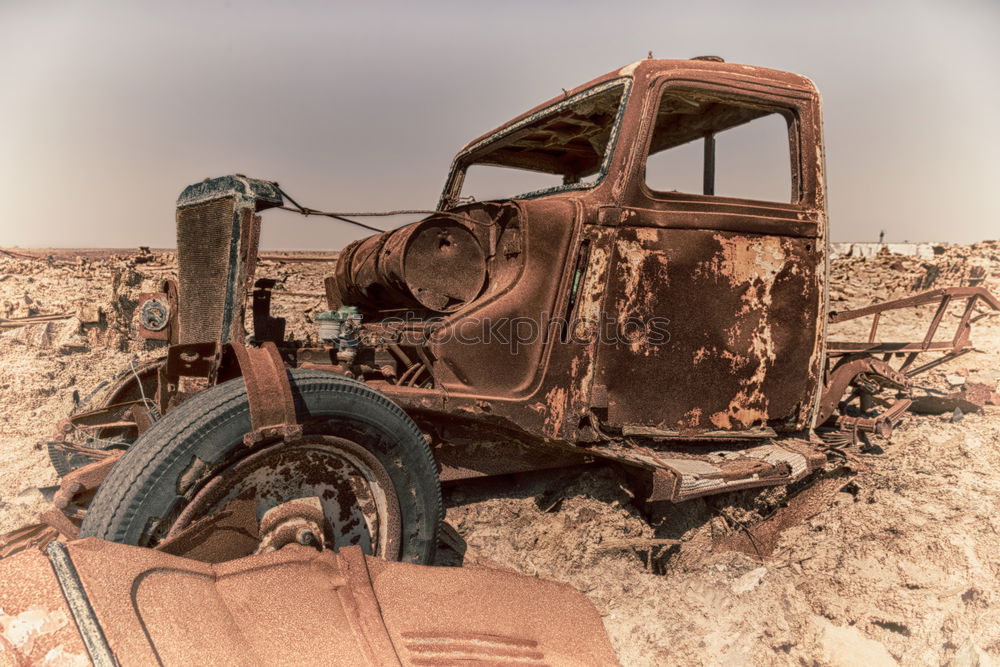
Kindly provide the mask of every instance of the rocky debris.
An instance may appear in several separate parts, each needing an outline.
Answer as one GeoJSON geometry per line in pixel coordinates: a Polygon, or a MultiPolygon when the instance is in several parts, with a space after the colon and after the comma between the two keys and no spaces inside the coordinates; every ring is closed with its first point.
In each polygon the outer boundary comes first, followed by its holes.
{"type": "Polygon", "coordinates": [[[0,275],[6,276],[0,301],[0,328],[14,328],[18,323],[12,319],[55,313],[70,319],[69,328],[37,327],[21,336],[26,344],[38,347],[50,347],[54,344],[63,352],[81,351],[93,347],[109,347],[123,351],[141,352],[147,348],[135,335],[134,318],[139,293],[143,291],[158,291],[160,282],[174,273],[174,254],[146,252],[133,256],[110,254],[44,261],[0,255],[0,275]],[[142,267],[142,271],[137,270],[137,261],[142,267]]]}
{"type": "Polygon", "coordinates": [[[873,257],[883,252],[891,254],[913,256],[925,259],[930,259],[945,252],[950,244],[940,243],[862,243],[831,243],[831,249],[837,256],[854,257],[873,257]]]}
{"type": "Polygon", "coordinates": [[[820,628],[820,644],[822,651],[822,656],[826,663],[834,667],[856,667],[862,665],[866,667],[894,667],[898,664],[883,644],[866,637],[855,627],[843,627],[835,625],[825,619],[817,617],[813,620],[820,628]]]}
{"type": "Polygon", "coordinates": [[[955,667],[1000,667],[1000,660],[992,656],[979,646],[970,641],[962,645],[956,653],[954,660],[951,664],[955,667]]]}
{"type": "Polygon", "coordinates": [[[77,304],[76,316],[82,324],[101,324],[103,313],[101,306],[92,302],[82,301],[77,304]]]}
{"type": "Polygon", "coordinates": [[[984,406],[1000,406],[1000,395],[989,385],[977,382],[967,383],[963,377],[963,382],[955,384],[948,380],[950,387],[963,386],[962,391],[944,392],[922,387],[916,387],[913,392],[913,403],[910,408],[913,413],[934,415],[959,410],[963,413],[980,412],[984,406]]]}
{"type": "Polygon", "coordinates": [[[151,251],[149,247],[140,246],[137,254],[133,258],[133,262],[136,264],[145,264],[153,262],[156,260],[156,256],[151,251]]]}
{"type": "Polygon", "coordinates": [[[761,582],[767,573],[767,567],[759,567],[739,577],[731,586],[732,591],[737,595],[749,592],[756,588],[761,582]]]}
{"type": "Polygon", "coordinates": [[[26,488],[13,498],[12,502],[23,505],[27,505],[44,501],[45,498],[41,490],[38,487],[32,486],[26,488]]]}
{"type": "Polygon", "coordinates": [[[4,334],[10,341],[34,348],[53,349],[64,354],[89,350],[89,343],[86,337],[82,335],[83,326],[80,320],[75,317],[69,317],[58,320],[46,321],[27,324],[4,334]]]}
{"type": "Polygon", "coordinates": [[[995,294],[1000,293],[1000,241],[986,241],[968,245],[935,245],[933,255],[925,257],[893,254],[886,248],[873,255],[853,255],[835,256],[831,263],[831,302],[855,301],[859,305],[909,296],[916,292],[942,287],[961,286],[984,286],[995,294]]]}
{"type": "MultiPolygon", "coordinates": [[[[890,441],[878,440],[880,454],[860,453],[851,468],[801,507],[784,489],[745,491],[676,505],[652,520],[637,509],[613,469],[599,468],[565,477],[550,472],[445,489],[451,546],[441,548],[441,563],[502,567],[567,583],[586,593],[599,609],[623,665],[698,664],[925,664],[988,665],[1000,658],[996,609],[1000,596],[1000,519],[994,510],[1000,487],[1000,411],[994,395],[1000,386],[1000,316],[973,325],[977,351],[917,377],[929,397],[982,404],[982,410],[960,407],[961,421],[953,422],[959,402],[932,418],[908,414],[890,441]],[[754,526],[773,527],[763,539],[754,526]],[[739,537],[747,548],[727,548],[739,537]],[[651,551],[658,566],[646,564],[651,551]]],[[[173,254],[150,250],[151,258],[137,263],[134,256],[94,253],[48,261],[0,256],[0,317],[54,313],[72,316],[46,324],[44,345],[27,345],[27,326],[0,330],[0,533],[28,524],[47,504],[43,490],[56,481],[43,449],[35,447],[82,396],[152,350],[134,335],[137,293],[159,290],[159,282],[175,275],[173,254]],[[88,349],[66,353],[59,346],[75,334],[86,340],[88,349]]],[[[1000,295],[1000,244],[989,242],[967,246],[948,246],[932,258],[886,254],[833,258],[831,288],[839,310],[912,294],[916,285],[938,287],[977,281],[1000,295]]],[[[288,335],[315,338],[311,312],[325,308],[321,280],[333,272],[335,260],[300,263],[276,253],[258,264],[258,277],[275,278],[274,315],[288,318],[288,335]]],[[[922,339],[932,308],[885,320],[886,334],[904,340],[922,339]]],[[[846,322],[842,339],[866,339],[867,322],[846,322]]]]}

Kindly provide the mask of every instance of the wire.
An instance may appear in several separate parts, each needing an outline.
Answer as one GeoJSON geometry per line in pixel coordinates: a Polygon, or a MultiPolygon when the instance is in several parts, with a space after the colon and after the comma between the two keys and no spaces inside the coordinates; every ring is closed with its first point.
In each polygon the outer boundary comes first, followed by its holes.
{"type": "Polygon", "coordinates": [[[315,215],[329,217],[358,226],[367,230],[382,233],[389,230],[377,228],[345,217],[335,213],[324,212],[302,207],[296,208],[285,206],[279,206],[278,208],[300,214],[304,216],[315,215]]]}
{"type": "MultiPolygon", "coordinates": [[[[314,215],[329,217],[358,226],[371,231],[382,233],[389,230],[380,229],[352,219],[352,217],[388,217],[402,215],[435,215],[471,223],[479,226],[490,227],[497,224],[495,220],[485,222],[468,215],[435,209],[402,209],[379,212],[327,212],[302,206],[279,186],[275,184],[278,190],[294,207],[280,206],[278,208],[301,214],[305,216],[314,215]]],[[[505,202],[498,205],[502,208],[515,205],[509,202],[505,202]]]]}
{"type": "Polygon", "coordinates": [[[134,377],[135,377],[142,400],[144,405],[149,405],[152,403],[146,396],[144,392],[144,388],[141,379],[136,371],[135,366],[135,360],[133,357],[130,361],[130,368],[134,377]]]}

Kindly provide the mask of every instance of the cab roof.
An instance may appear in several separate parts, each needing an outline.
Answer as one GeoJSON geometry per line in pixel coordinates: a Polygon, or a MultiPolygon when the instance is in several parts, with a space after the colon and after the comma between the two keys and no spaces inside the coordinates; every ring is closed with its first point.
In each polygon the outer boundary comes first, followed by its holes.
{"type": "Polygon", "coordinates": [[[691,59],[679,60],[646,58],[609,72],[554,97],[536,106],[467,143],[458,153],[463,153],[478,143],[532,115],[577,93],[613,79],[628,77],[634,80],[647,80],[670,74],[676,75],[689,72],[696,72],[706,80],[757,82],[769,87],[813,95],[817,94],[815,86],[808,78],[788,72],[743,64],[701,59],[691,59]]]}

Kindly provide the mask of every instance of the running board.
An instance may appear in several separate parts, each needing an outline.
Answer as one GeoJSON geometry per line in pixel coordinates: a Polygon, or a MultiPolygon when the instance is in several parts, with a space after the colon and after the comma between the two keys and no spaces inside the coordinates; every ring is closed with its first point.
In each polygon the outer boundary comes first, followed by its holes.
{"type": "Polygon", "coordinates": [[[650,448],[633,445],[615,444],[589,449],[589,453],[602,458],[618,461],[646,473],[646,502],[668,501],[676,503],[699,497],[743,489],[793,484],[824,465],[827,459],[822,450],[805,440],[790,437],[745,449],[726,449],[699,455],[689,455],[678,452],[657,451],[650,448]]]}
{"type": "Polygon", "coordinates": [[[670,430],[640,425],[627,425],[622,426],[622,436],[630,436],[652,438],[669,438],[689,440],[697,440],[701,439],[712,440],[755,439],[777,437],[777,433],[770,427],[757,427],[741,431],[727,430],[703,431],[692,433],[676,430],[670,430]]]}

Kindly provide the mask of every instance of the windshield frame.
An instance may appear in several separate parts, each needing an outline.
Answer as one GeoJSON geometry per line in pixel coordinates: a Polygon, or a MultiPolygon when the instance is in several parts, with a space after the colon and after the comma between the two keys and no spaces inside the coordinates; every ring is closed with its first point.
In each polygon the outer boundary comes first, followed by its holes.
{"type": "Polygon", "coordinates": [[[602,159],[599,170],[585,181],[546,188],[515,195],[505,199],[529,199],[560,192],[591,189],[599,185],[607,174],[616,149],[621,126],[630,96],[633,80],[632,76],[623,76],[599,83],[503,127],[462,150],[454,157],[438,206],[438,210],[447,210],[461,204],[459,197],[467,169],[475,164],[475,158],[492,144],[521,129],[548,116],[555,114],[588,98],[605,92],[616,87],[622,87],[621,100],[613,122],[607,148],[602,159]]]}

